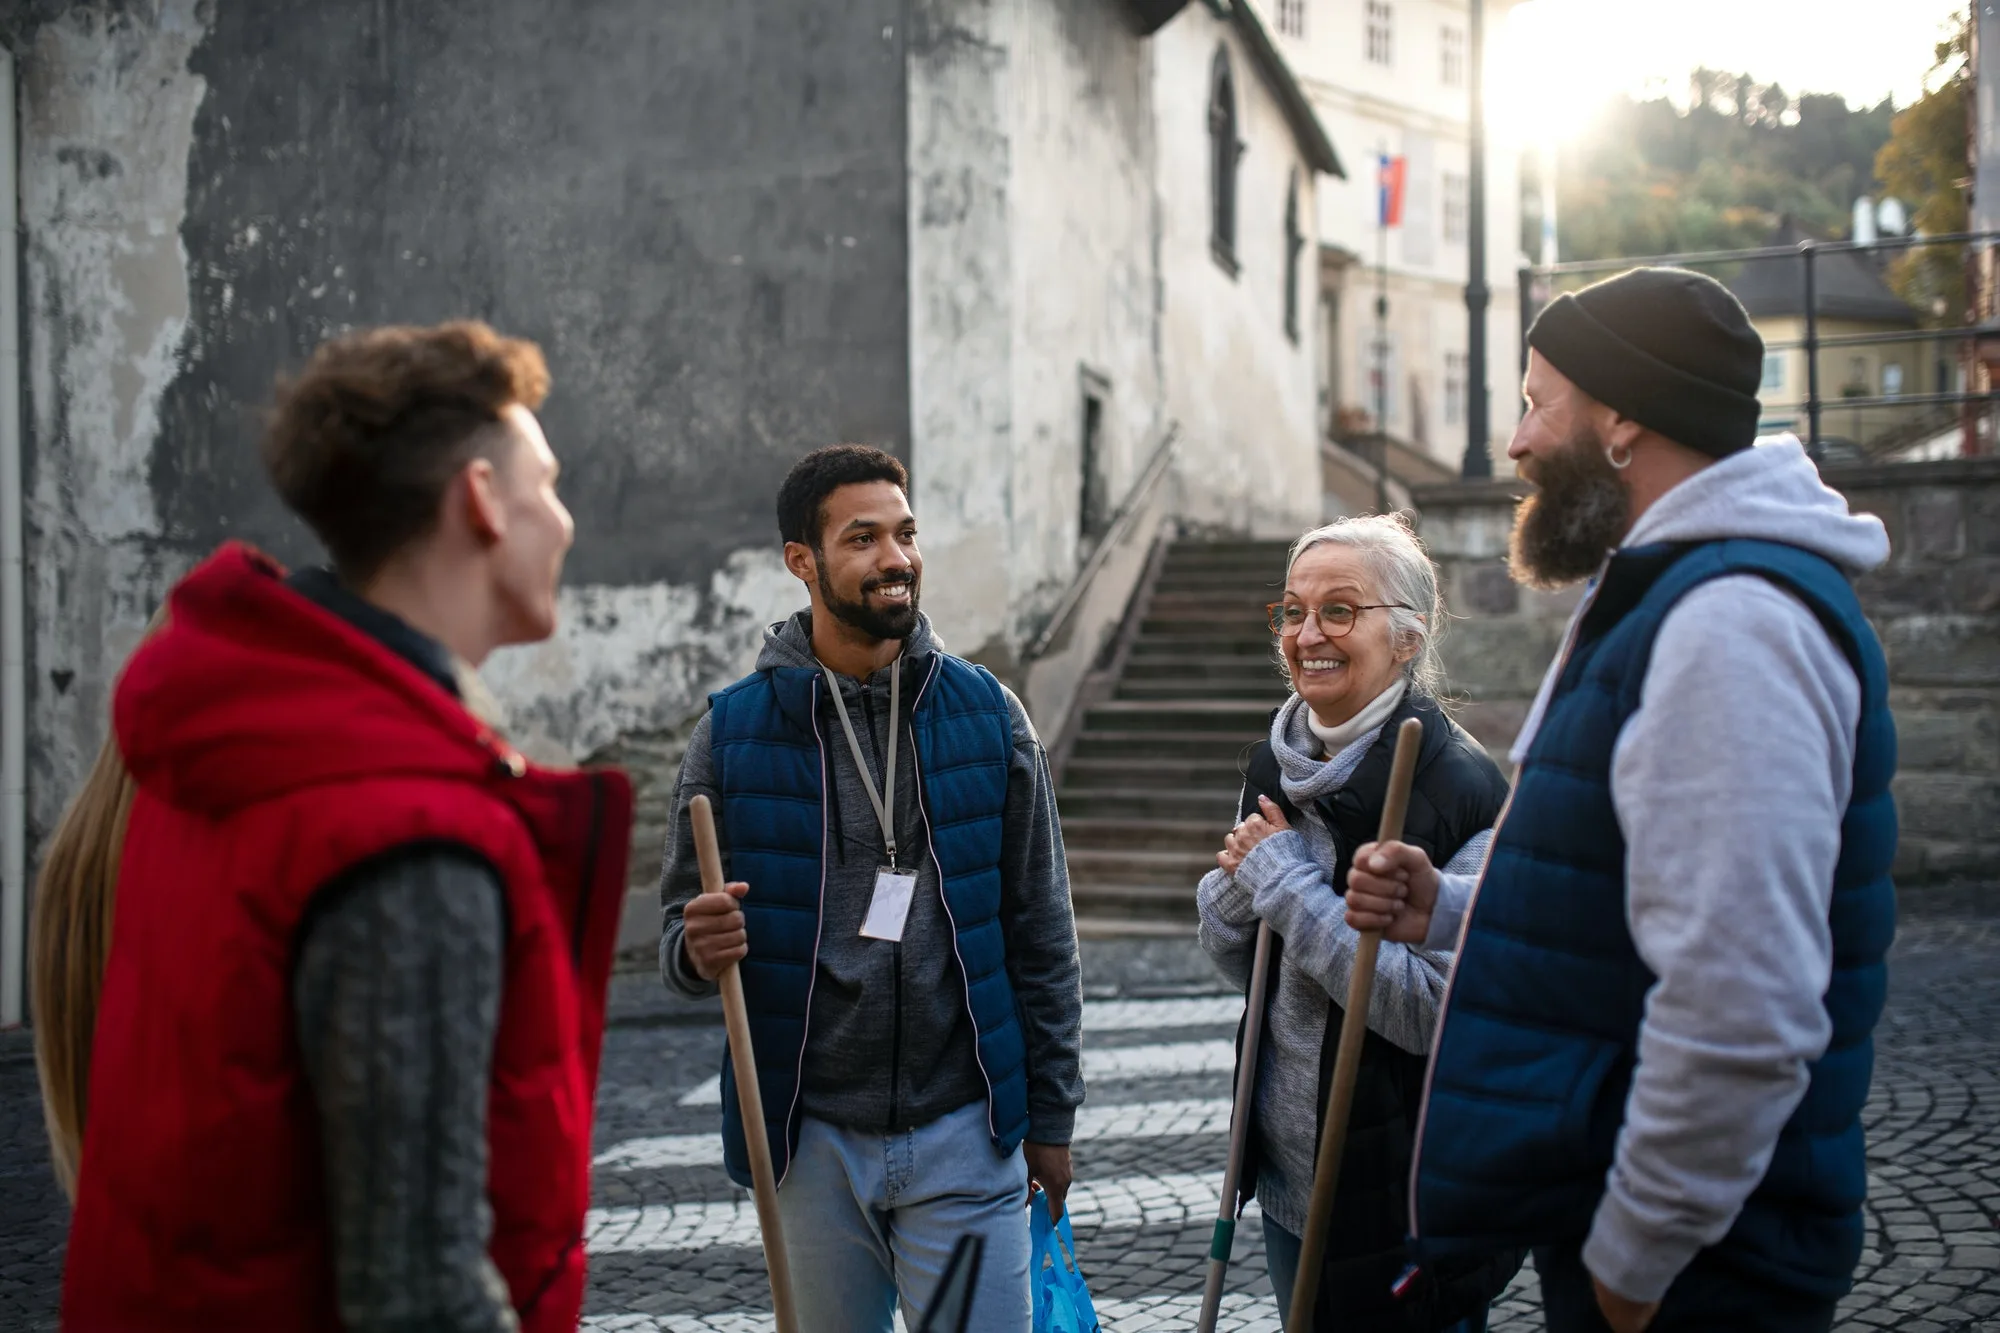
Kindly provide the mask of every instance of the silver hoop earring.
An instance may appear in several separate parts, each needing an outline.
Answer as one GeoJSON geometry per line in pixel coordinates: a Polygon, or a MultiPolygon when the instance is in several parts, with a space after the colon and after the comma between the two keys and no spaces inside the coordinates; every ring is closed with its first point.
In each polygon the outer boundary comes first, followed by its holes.
{"type": "Polygon", "coordinates": [[[1622,470],[1628,467],[1632,460],[1632,454],[1629,446],[1624,446],[1624,455],[1622,459],[1618,456],[1619,445],[1614,445],[1607,448],[1606,455],[1607,461],[1614,469],[1622,470]]]}

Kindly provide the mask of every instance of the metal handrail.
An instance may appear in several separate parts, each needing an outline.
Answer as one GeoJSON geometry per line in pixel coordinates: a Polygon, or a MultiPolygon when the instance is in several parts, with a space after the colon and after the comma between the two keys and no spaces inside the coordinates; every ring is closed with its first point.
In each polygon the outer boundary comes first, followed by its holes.
{"type": "MultiPolygon", "coordinates": [[[[1821,398],[1819,405],[1823,412],[1866,408],[1899,407],[1958,406],[1969,404],[2000,403],[2000,391],[1985,393],[1970,392],[1821,398]]],[[[1808,401],[1801,400],[1788,403],[1765,403],[1761,409],[1764,415],[1782,411],[1807,411],[1811,405],[1808,401]]]]}
{"type": "Polygon", "coordinates": [[[1820,254],[1829,254],[1915,248],[1923,246],[2000,242],[2000,232],[1989,231],[1881,238],[1873,242],[1839,241],[1810,241],[1794,245],[1593,260],[1568,261],[1534,268],[1536,274],[1554,276],[1621,270],[1632,267],[1665,265],[1680,267],[1781,259],[1798,259],[1807,247],[1820,254]]]}
{"type": "Polygon", "coordinates": [[[1065,591],[1046,625],[1024,652],[1023,665],[1039,659],[1047,652],[1075,612],[1111,552],[1126,536],[1143,502],[1164,476],[1178,439],[1179,423],[1170,421],[1158,446],[1116,510],[1103,536],[1065,591]]]}
{"type": "MultiPolygon", "coordinates": [[[[1994,336],[1995,330],[1978,326],[1958,326],[1948,328],[1908,330],[1822,336],[1816,342],[1820,349],[1931,342],[1969,341],[1994,336]]],[[[1763,348],[1768,352],[1804,350],[1808,344],[1803,340],[1766,341],[1763,348]]],[[[1836,315],[1822,318],[1841,318],[1836,315]]]]}
{"type": "Polygon", "coordinates": [[[1805,359],[1805,399],[1795,404],[1761,403],[1762,414],[1790,410],[1804,413],[1806,446],[1817,456],[1822,434],[1822,420],[1826,412],[1853,409],[1959,407],[1969,442],[1979,428],[1974,410],[2000,407],[2000,394],[1968,392],[1829,398],[1823,392],[1822,354],[1832,350],[1909,344],[1959,345],[1962,358],[1969,346],[2000,333],[1991,320],[1982,324],[1930,329],[1898,329],[1876,333],[1821,334],[1821,322],[1842,317],[1819,309],[1820,261],[1829,256],[1877,252],[1911,251],[1925,246],[1990,246],[2000,241],[2000,230],[1882,238],[1872,241],[1802,241],[1792,245],[1568,262],[1519,270],[1522,370],[1527,371],[1530,324],[1543,297],[1552,295],[1553,279],[1651,265],[1683,267],[1782,260],[1798,260],[1803,338],[1765,343],[1766,352],[1803,351],[1805,359]]]}

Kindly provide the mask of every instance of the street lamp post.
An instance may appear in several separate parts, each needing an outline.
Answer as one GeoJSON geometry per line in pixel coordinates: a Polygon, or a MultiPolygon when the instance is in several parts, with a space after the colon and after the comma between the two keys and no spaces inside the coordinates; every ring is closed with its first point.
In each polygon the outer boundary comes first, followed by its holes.
{"type": "Polygon", "coordinates": [[[1487,351],[1487,311],[1491,300],[1486,278],[1486,145],[1484,88],[1484,25],[1486,0],[1471,0],[1468,35],[1470,96],[1470,154],[1468,192],[1469,273],[1465,296],[1469,319],[1466,374],[1467,439],[1461,474],[1468,479],[1487,479],[1493,474],[1489,447],[1489,417],[1487,351]]]}

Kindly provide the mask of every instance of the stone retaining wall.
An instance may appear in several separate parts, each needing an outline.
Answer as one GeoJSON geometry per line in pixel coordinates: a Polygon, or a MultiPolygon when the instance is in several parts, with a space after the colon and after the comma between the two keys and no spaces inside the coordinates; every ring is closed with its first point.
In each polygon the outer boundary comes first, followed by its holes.
{"type": "MultiPolygon", "coordinates": [[[[1905,881],[2000,875],[2000,458],[1828,469],[1825,480],[1845,494],[1854,510],[1879,515],[1891,534],[1892,560],[1860,583],[1861,599],[1887,650],[1901,753],[1897,789],[1903,833],[1898,875],[1905,881]]],[[[1550,595],[1519,587],[1507,576],[1505,556],[1514,503],[1526,490],[1518,481],[1418,488],[1419,529],[1440,569],[1448,607],[1456,618],[1440,646],[1465,726],[1501,758],[1517,733],[1541,676],[1554,654],[1579,590],[1550,595]]]]}

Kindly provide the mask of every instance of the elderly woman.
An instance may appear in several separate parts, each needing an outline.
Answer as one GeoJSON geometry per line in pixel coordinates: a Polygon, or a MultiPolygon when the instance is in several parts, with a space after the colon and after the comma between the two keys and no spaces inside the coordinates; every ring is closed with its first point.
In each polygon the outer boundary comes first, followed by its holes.
{"type": "MultiPolygon", "coordinates": [[[[1441,710],[1436,698],[1441,672],[1431,640],[1443,614],[1433,565],[1409,527],[1396,515],[1338,521],[1303,535],[1291,549],[1282,600],[1269,606],[1269,619],[1293,695],[1273,713],[1269,736],[1250,753],[1238,823],[1197,892],[1202,946],[1235,984],[1246,985],[1260,920],[1276,935],[1243,1193],[1261,1197],[1268,1269],[1281,1313],[1288,1312],[1309,1206],[1319,1134],[1358,937],[1345,923],[1341,898],[1352,852],[1376,837],[1397,729],[1406,717],[1422,721],[1423,737],[1403,838],[1453,870],[1476,871],[1507,793],[1507,782],[1484,750],[1441,710]]],[[[1450,954],[1382,943],[1324,1265],[1315,1325],[1350,1330],[1482,1330],[1487,1306],[1520,1265],[1518,1252],[1405,1275],[1406,1185],[1429,1048],[1450,965],[1450,954]]]]}

